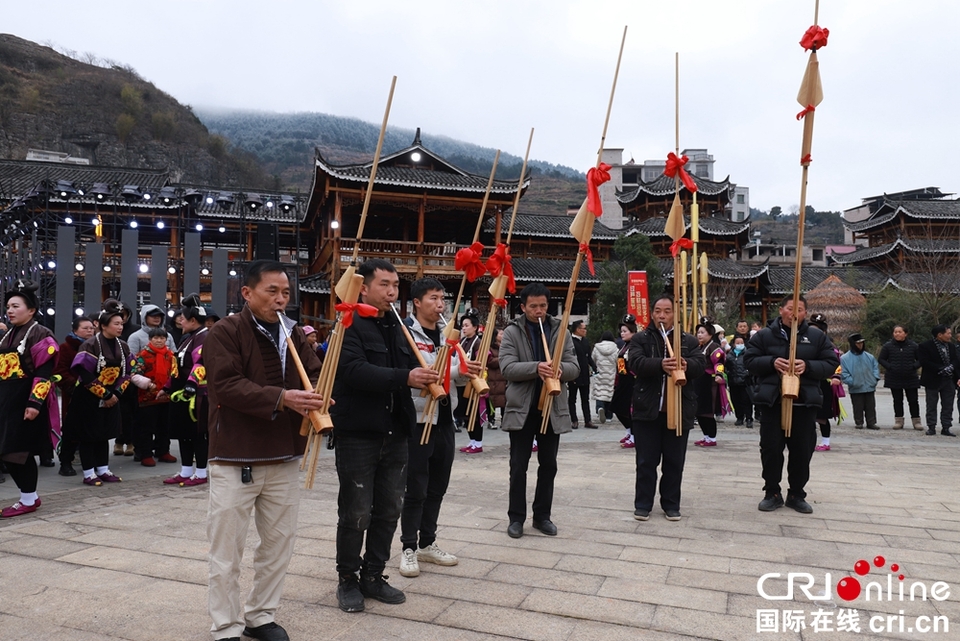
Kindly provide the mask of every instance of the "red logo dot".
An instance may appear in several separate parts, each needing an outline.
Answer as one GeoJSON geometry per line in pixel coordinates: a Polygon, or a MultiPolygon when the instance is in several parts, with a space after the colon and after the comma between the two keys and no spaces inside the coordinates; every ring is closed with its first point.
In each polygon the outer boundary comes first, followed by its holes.
{"type": "Polygon", "coordinates": [[[861,586],[858,580],[852,577],[845,577],[838,582],[837,587],[837,593],[840,598],[846,601],[851,601],[856,599],[860,594],[861,590],[861,586]]]}
{"type": "Polygon", "coordinates": [[[874,559],[874,565],[879,568],[884,566],[885,562],[885,558],[882,556],[876,556],[874,559]]]}
{"type": "Polygon", "coordinates": [[[900,581],[903,581],[905,577],[904,576],[903,574],[900,574],[898,577],[900,581]]]}
{"type": "Polygon", "coordinates": [[[891,571],[894,572],[898,572],[899,570],[899,565],[897,564],[892,564],[891,567],[891,571]]]}
{"type": "Polygon", "coordinates": [[[865,560],[859,560],[854,564],[854,569],[857,574],[861,576],[865,576],[869,572],[870,568],[869,563],[865,560]]]}

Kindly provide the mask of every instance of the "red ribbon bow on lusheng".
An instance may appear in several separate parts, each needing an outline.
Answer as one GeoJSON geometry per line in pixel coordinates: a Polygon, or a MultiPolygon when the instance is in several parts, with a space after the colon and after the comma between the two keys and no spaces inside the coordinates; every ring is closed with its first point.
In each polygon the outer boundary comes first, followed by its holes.
{"type": "Polygon", "coordinates": [[[467,374],[469,370],[467,363],[467,357],[462,347],[457,339],[446,339],[445,343],[450,347],[446,356],[446,362],[442,365],[443,375],[443,388],[449,395],[452,364],[452,357],[455,351],[460,356],[458,369],[461,375],[467,374]]]}
{"type": "Polygon", "coordinates": [[[689,160],[687,156],[677,157],[675,153],[671,152],[668,155],[664,174],[673,179],[679,172],[680,179],[689,192],[697,192],[697,187],[693,179],[683,167],[689,160]]]}
{"type": "Polygon", "coordinates": [[[468,282],[473,282],[486,273],[486,268],[480,258],[484,249],[484,245],[479,242],[475,242],[471,246],[461,249],[456,253],[455,260],[455,269],[465,272],[468,282]]]}
{"type": "Polygon", "coordinates": [[[341,322],[344,328],[348,328],[352,325],[354,311],[362,317],[372,317],[377,316],[379,310],[374,306],[363,303],[339,303],[335,305],[335,310],[342,313],[341,322]]]}
{"type": "Polygon", "coordinates": [[[804,109],[797,114],[796,119],[800,120],[806,116],[807,114],[815,111],[815,106],[809,103],[804,109]]]}
{"type": "Polygon", "coordinates": [[[579,251],[585,254],[587,261],[589,271],[591,275],[595,275],[594,265],[592,252],[588,244],[582,242],[579,246],[579,251]]]}
{"type": "Polygon", "coordinates": [[[610,173],[611,165],[604,163],[600,163],[599,167],[591,168],[587,173],[587,210],[599,218],[602,214],[602,203],[599,196],[598,187],[611,179],[610,173]]]}
{"type": "Polygon", "coordinates": [[[827,46],[829,31],[827,28],[822,28],[817,25],[812,25],[804,34],[800,43],[804,50],[811,50],[815,51],[823,47],[827,46]]]}
{"type": "Polygon", "coordinates": [[[508,305],[506,299],[502,299],[494,298],[493,303],[497,305],[500,309],[508,309],[507,305],[508,305]]]}
{"type": "Polygon", "coordinates": [[[693,243],[691,239],[683,237],[678,239],[672,243],[670,249],[672,258],[678,255],[679,251],[683,249],[692,250],[693,246],[693,243]]]}
{"type": "Polygon", "coordinates": [[[511,262],[511,257],[505,244],[499,243],[494,252],[489,258],[486,264],[487,269],[492,276],[496,278],[503,274],[508,277],[507,288],[510,293],[516,293],[516,286],[513,268],[511,262]]]}

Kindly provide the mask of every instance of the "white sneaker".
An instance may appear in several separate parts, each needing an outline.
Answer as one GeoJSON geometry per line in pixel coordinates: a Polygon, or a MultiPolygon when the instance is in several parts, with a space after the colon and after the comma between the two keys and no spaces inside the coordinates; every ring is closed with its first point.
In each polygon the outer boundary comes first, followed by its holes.
{"type": "Polygon", "coordinates": [[[417,552],[416,556],[419,561],[432,563],[443,566],[453,566],[458,564],[457,557],[440,549],[436,544],[432,544],[424,548],[420,548],[417,552]]]}
{"type": "Polygon", "coordinates": [[[600,408],[598,411],[598,419],[601,424],[605,423],[607,419],[606,417],[606,413],[604,408],[600,408]]]}
{"type": "Polygon", "coordinates": [[[418,556],[415,550],[411,549],[404,549],[401,555],[399,569],[401,576],[406,577],[415,577],[419,575],[420,571],[418,561],[418,556]]]}

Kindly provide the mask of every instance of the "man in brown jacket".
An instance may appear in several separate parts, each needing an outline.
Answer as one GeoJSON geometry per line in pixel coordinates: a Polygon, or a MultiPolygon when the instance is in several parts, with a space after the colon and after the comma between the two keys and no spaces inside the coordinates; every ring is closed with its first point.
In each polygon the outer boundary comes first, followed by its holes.
{"type": "Polygon", "coordinates": [[[282,263],[258,259],[249,265],[242,290],[246,304],[242,311],[213,325],[203,346],[210,406],[209,429],[210,494],[208,520],[210,567],[208,602],[214,639],[238,639],[241,634],[263,641],[288,641],[288,635],[274,620],[285,576],[294,547],[299,501],[298,464],[307,440],[299,434],[302,419],[310,410],[321,409],[322,397],[303,389],[284,336],[289,332],[308,375],[316,381],[321,365],[300,328],[282,314],[290,298],[290,284],[282,263]],[[241,612],[239,583],[240,567],[251,511],[255,509],[260,544],[254,553],[254,586],[241,612]]]}

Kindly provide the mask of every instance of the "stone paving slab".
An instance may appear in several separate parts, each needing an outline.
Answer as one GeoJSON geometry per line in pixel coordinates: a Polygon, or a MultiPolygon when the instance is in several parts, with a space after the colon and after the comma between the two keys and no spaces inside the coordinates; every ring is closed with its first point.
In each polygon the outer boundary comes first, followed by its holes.
{"type": "MultiPolygon", "coordinates": [[[[920,616],[944,616],[960,627],[960,441],[909,430],[855,431],[849,423],[834,428],[831,452],[815,454],[808,492],[816,513],[804,516],[787,509],[762,514],[755,508],[762,495],[756,430],[734,427],[730,420],[720,424],[719,448],[688,448],[681,523],[666,522],[657,507],[647,523],[633,520],[634,452],[619,448],[622,427],[608,424],[595,431],[582,429],[562,438],[553,517],[560,535],[547,538],[527,525],[527,534],[517,541],[505,536],[508,439],[499,429],[486,431],[483,455],[458,455],[440,519],[439,544],[462,559],[454,568],[422,564],[420,578],[402,578],[397,572],[399,540],[387,570],[393,584],[407,592],[408,602],[398,607],[372,602],[364,614],[346,614],[336,608],[334,567],[337,483],[331,452],[323,452],[315,489],[302,492],[299,535],[278,618],[296,640],[377,641],[381,639],[453,640],[518,639],[561,641],[786,639],[808,641],[871,639],[954,639],[960,632],[869,631],[869,617],[903,617],[907,628],[920,616]],[[951,593],[946,601],[842,601],[835,592],[836,581],[853,574],[853,563],[883,555],[888,562],[883,571],[875,567],[861,582],[886,581],[888,563],[898,563],[906,584],[947,582],[951,593]],[[860,611],[862,632],[757,631],[757,610],[838,611],[849,606],[860,611]],[[825,573],[832,575],[831,598],[809,601],[799,592],[785,602],[764,600],[756,589],[762,574],[781,573],[764,584],[771,594],[787,594],[787,572],[810,573],[817,582],[812,591],[823,594],[825,573]]],[[[145,469],[126,457],[111,457],[112,468],[125,482],[94,489],[42,467],[39,489],[44,505],[34,514],[0,522],[0,640],[209,640],[206,606],[206,488],[167,487],[159,481],[179,470],[176,464],[145,469]]],[[[251,526],[241,583],[250,586],[252,549],[258,539],[251,526]]],[[[892,425],[888,396],[879,395],[881,425],[892,425]]],[[[0,500],[11,503],[18,495],[9,480],[0,486],[0,500]]]]}

